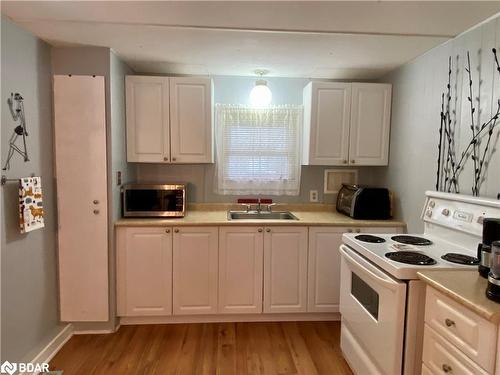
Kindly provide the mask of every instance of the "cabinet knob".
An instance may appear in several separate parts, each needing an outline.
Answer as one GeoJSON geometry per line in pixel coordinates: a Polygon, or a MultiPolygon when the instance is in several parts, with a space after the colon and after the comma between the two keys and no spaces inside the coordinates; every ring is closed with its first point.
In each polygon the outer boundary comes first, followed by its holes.
{"type": "Polygon", "coordinates": [[[449,373],[453,371],[452,370],[451,366],[447,365],[448,364],[444,364],[442,365],[442,369],[445,373],[449,373]]]}
{"type": "Polygon", "coordinates": [[[258,232],[263,232],[263,230],[264,229],[260,228],[259,227],[258,232]]]}
{"type": "Polygon", "coordinates": [[[172,161],[176,161],[177,160],[174,156],[172,159],[172,161]]]}
{"type": "Polygon", "coordinates": [[[174,231],[175,233],[179,233],[179,229],[175,229],[174,231]]]}
{"type": "Polygon", "coordinates": [[[94,209],[96,210],[93,210],[93,213],[96,215],[98,215],[100,211],[98,209],[94,209]]]}
{"type": "Polygon", "coordinates": [[[271,232],[271,230],[272,229],[268,228],[267,227],[266,232],[270,233],[268,232],[271,232]]]}
{"type": "Polygon", "coordinates": [[[348,160],[344,159],[343,162],[343,164],[347,164],[348,162],[348,160]]]}
{"type": "Polygon", "coordinates": [[[356,229],[355,231],[356,233],[360,233],[361,230],[360,229],[356,229]]]}
{"type": "Polygon", "coordinates": [[[455,322],[453,320],[446,318],[445,321],[446,326],[449,327],[455,326],[455,322]]]}
{"type": "Polygon", "coordinates": [[[357,162],[353,159],[351,159],[351,164],[355,164],[357,162]]]}
{"type": "Polygon", "coordinates": [[[348,233],[352,233],[354,231],[352,229],[348,229],[348,233]]]}
{"type": "Polygon", "coordinates": [[[170,229],[166,229],[165,231],[166,233],[170,233],[170,229]]]}
{"type": "Polygon", "coordinates": [[[168,161],[168,157],[164,157],[163,159],[164,161],[168,161]]]}
{"type": "Polygon", "coordinates": [[[97,200],[93,200],[93,204],[99,204],[99,201],[97,200]]]}

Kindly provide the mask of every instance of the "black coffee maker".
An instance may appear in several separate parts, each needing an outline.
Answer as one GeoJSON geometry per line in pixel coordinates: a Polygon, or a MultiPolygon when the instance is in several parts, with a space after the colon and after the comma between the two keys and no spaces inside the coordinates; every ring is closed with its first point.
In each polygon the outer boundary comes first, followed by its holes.
{"type": "Polygon", "coordinates": [[[500,218],[485,218],[483,221],[483,234],[482,243],[479,244],[478,249],[478,258],[480,262],[478,269],[479,272],[482,277],[487,278],[490,271],[491,246],[494,241],[500,240],[500,218]]]}

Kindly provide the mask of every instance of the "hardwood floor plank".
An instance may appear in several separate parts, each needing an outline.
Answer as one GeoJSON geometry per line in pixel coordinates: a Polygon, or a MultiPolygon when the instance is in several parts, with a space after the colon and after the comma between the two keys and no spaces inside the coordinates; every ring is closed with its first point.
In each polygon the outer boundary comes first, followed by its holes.
{"type": "Polygon", "coordinates": [[[122,326],[117,333],[102,335],[79,335],[72,337],[53,359],[50,364],[50,370],[64,370],[64,375],[217,375],[346,375],[352,374],[340,351],[340,322],[290,322],[278,323],[251,322],[247,323],[180,324],[122,326]]]}

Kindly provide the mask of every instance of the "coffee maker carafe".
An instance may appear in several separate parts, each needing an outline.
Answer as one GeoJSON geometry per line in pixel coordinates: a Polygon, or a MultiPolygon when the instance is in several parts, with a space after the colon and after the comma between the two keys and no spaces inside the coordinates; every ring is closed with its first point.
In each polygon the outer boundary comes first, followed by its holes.
{"type": "Polygon", "coordinates": [[[500,303],[500,241],[495,241],[491,244],[490,267],[490,271],[488,277],[488,284],[486,292],[487,297],[492,300],[500,303]]]}
{"type": "Polygon", "coordinates": [[[492,251],[491,246],[494,241],[500,240],[500,218],[485,218],[483,221],[483,232],[482,243],[479,244],[478,249],[478,258],[480,262],[478,269],[479,272],[482,277],[487,278],[490,271],[491,251],[492,251]]]}

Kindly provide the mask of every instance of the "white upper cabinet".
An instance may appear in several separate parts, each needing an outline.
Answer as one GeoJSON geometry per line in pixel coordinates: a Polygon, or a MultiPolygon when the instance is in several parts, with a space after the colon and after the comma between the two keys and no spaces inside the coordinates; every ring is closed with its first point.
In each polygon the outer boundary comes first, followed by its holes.
{"type": "Polygon", "coordinates": [[[302,164],[307,165],[388,165],[391,98],[391,84],[362,83],[311,82],[304,89],[304,121],[303,144],[303,157],[302,164]]]}
{"type": "Polygon", "coordinates": [[[170,78],[170,115],[171,123],[170,127],[171,141],[171,152],[172,162],[183,163],[213,163],[212,130],[212,81],[208,78],[177,77],[175,78],[170,78]]]}
{"type": "Polygon", "coordinates": [[[350,164],[369,165],[388,165],[390,127],[391,105],[391,84],[363,83],[352,83],[352,90],[351,120],[350,133],[350,146],[349,150],[350,164]]]}
{"type": "Polygon", "coordinates": [[[127,137],[127,161],[132,162],[163,163],[213,163],[212,82],[210,78],[196,77],[177,77],[173,78],[157,76],[126,76],[127,137]]]}
{"type": "Polygon", "coordinates": [[[349,134],[349,124],[351,101],[351,83],[310,82],[304,90],[304,137],[303,164],[320,165],[340,165],[347,164],[348,160],[349,134]]]}
{"type": "Polygon", "coordinates": [[[169,77],[126,76],[126,101],[127,135],[127,160],[130,162],[168,162],[170,158],[169,104],[169,77]]]}

